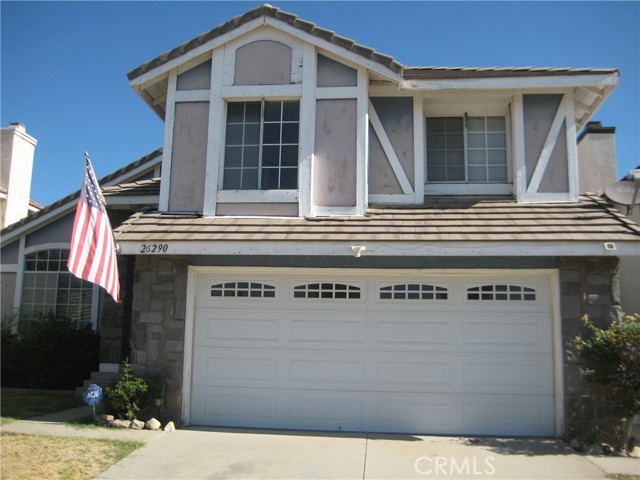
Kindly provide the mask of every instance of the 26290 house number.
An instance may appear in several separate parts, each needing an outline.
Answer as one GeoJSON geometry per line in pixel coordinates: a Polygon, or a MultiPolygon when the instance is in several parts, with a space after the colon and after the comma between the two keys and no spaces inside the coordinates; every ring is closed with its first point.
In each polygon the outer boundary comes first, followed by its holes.
{"type": "Polygon", "coordinates": [[[168,251],[168,249],[169,245],[165,243],[166,244],[142,244],[141,247],[140,253],[151,253],[149,254],[158,253],[164,253],[168,251]]]}

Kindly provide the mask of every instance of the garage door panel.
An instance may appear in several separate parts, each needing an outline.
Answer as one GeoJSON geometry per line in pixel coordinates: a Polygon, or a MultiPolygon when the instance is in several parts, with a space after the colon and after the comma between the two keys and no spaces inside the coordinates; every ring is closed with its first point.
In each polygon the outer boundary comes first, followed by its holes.
{"type": "Polygon", "coordinates": [[[351,314],[347,314],[343,312],[338,313],[334,313],[328,316],[326,312],[306,311],[296,311],[291,315],[290,328],[290,341],[291,345],[296,345],[302,343],[315,343],[330,342],[340,344],[351,343],[360,344],[364,343],[366,326],[363,318],[357,319],[351,314]]]}
{"type": "Polygon", "coordinates": [[[438,389],[449,390],[457,387],[459,390],[460,366],[456,361],[443,361],[436,358],[425,359],[421,355],[419,360],[409,358],[405,361],[393,360],[377,360],[377,373],[375,386],[379,390],[396,391],[427,392],[437,391],[438,389]]]}
{"type": "Polygon", "coordinates": [[[289,363],[289,382],[292,386],[313,383],[322,382],[323,385],[343,384],[350,385],[354,383],[361,384],[364,379],[364,374],[365,366],[363,360],[338,360],[322,358],[313,359],[305,358],[292,358],[289,363]]]}
{"type": "Polygon", "coordinates": [[[272,344],[278,341],[280,336],[280,316],[273,312],[258,312],[254,310],[234,310],[198,309],[197,315],[199,319],[195,326],[194,335],[195,345],[201,346],[226,344],[228,342],[242,344],[261,342],[272,344]]]}
{"type": "Polygon", "coordinates": [[[530,435],[534,436],[549,435],[553,430],[554,419],[553,414],[553,396],[537,396],[533,398],[526,396],[515,396],[472,397],[464,400],[462,408],[463,427],[468,433],[496,435],[530,435]]]}
{"type": "Polygon", "coordinates": [[[553,394],[553,386],[548,380],[552,374],[552,363],[548,358],[537,356],[529,356],[514,355],[507,357],[502,356],[466,357],[463,369],[463,377],[462,381],[465,386],[465,391],[477,393],[510,393],[523,392],[535,394],[553,394]]]}
{"type": "Polygon", "coordinates": [[[243,389],[236,390],[232,389],[219,389],[214,392],[207,388],[199,387],[193,387],[192,419],[195,424],[247,426],[262,426],[267,427],[276,426],[278,405],[276,392],[253,389],[249,393],[243,389]]]}
{"type": "Polygon", "coordinates": [[[483,350],[489,348],[494,351],[541,351],[550,352],[550,345],[548,340],[551,336],[551,327],[547,316],[540,314],[533,315],[529,314],[506,314],[494,313],[491,319],[476,320],[472,319],[464,319],[463,340],[465,345],[479,347],[483,350]]]}
{"type": "Polygon", "coordinates": [[[406,312],[393,314],[376,312],[370,315],[373,332],[373,342],[388,349],[394,349],[426,347],[430,348],[438,344],[447,348],[455,342],[455,333],[457,329],[454,324],[455,318],[450,315],[431,315],[427,316],[422,312],[411,312],[406,312]]]}
{"type": "Polygon", "coordinates": [[[279,381],[280,359],[272,352],[266,351],[260,352],[252,351],[246,352],[233,349],[198,349],[194,356],[193,369],[194,383],[201,386],[238,385],[243,385],[249,382],[259,385],[270,386],[279,381]]]}

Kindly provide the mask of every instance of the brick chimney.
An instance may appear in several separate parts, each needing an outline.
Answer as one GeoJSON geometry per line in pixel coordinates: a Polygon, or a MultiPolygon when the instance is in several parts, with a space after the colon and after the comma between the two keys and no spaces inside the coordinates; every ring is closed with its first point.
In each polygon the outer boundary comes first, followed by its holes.
{"type": "Polygon", "coordinates": [[[580,193],[591,193],[602,194],[605,186],[617,181],[617,165],[615,141],[615,127],[603,127],[601,122],[588,122],[582,133],[578,138],[578,159],[579,185],[580,193]]]}
{"type": "Polygon", "coordinates": [[[12,123],[8,127],[0,128],[0,219],[2,228],[16,222],[28,215],[31,183],[35,147],[38,141],[26,133],[25,126],[20,123],[12,123]]]}

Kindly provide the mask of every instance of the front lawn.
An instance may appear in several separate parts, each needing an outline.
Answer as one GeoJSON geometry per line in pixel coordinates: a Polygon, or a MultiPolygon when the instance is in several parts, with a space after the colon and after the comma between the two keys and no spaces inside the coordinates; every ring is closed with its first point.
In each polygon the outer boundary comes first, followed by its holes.
{"type": "Polygon", "coordinates": [[[0,425],[5,425],[15,420],[23,420],[50,413],[66,410],[84,405],[83,400],[75,396],[74,392],[49,392],[45,390],[25,390],[3,389],[0,393],[0,425]]]}
{"type": "Polygon", "coordinates": [[[94,478],[109,467],[124,458],[143,445],[141,442],[115,440],[61,437],[7,433],[2,433],[2,442],[0,476],[3,480],[18,479],[49,479],[82,480],[94,478]]]}

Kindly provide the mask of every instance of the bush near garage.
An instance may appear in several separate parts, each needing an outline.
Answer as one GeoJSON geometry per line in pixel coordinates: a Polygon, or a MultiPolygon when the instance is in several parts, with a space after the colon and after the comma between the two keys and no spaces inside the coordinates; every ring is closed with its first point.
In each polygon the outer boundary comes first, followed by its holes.
{"type": "Polygon", "coordinates": [[[631,436],[631,429],[634,416],[640,413],[640,314],[622,315],[622,320],[613,323],[604,329],[595,326],[586,315],[583,319],[589,332],[587,338],[577,337],[575,341],[577,349],[584,364],[583,373],[588,380],[599,387],[599,400],[604,406],[602,411],[608,411],[617,425],[615,429],[615,442],[618,449],[625,450],[632,448],[633,440],[631,436]]]}
{"type": "Polygon", "coordinates": [[[91,372],[99,368],[100,335],[89,327],[78,327],[75,322],[65,319],[58,319],[51,314],[46,316],[27,321],[21,321],[16,332],[11,328],[10,322],[2,322],[1,341],[1,358],[2,370],[1,383],[3,387],[64,390],[73,389],[81,385],[91,372]]]}

